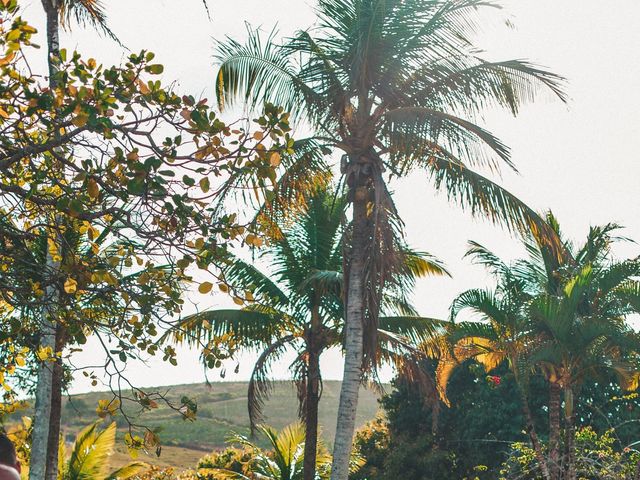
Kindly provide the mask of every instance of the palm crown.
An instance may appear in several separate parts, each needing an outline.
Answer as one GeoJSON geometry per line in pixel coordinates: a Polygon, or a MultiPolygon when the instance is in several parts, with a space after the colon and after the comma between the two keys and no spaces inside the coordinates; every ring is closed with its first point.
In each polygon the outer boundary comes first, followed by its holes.
{"type": "MultiPolygon", "coordinates": [[[[197,344],[207,343],[224,335],[236,336],[241,346],[260,349],[261,353],[252,374],[249,387],[249,413],[253,426],[259,421],[263,399],[269,392],[270,365],[291,347],[298,353],[293,365],[294,379],[301,389],[299,393],[304,398],[304,388],[308,371],[308,353],[311,348],[321,352],[328,348],[341,345],[344,322],[342,256],[344,197],[327,191],[323,191],[308,199],[306,211],[278,224],[279,233],[271,242],[262,257],[271,266],[269,274],[263,273],[252,264],[235,257],[230,257],[228,267],[222,270],[224,277],[230,286],[240,292],[250,291],[254,301],[251,305],[238,310],[219,310],[205,311],[185,318],[171,334],[176,339],[197,344]]],[[[404,355],[412,353],[409,340],[424,341],[440,328],[439,322],[417,316],[407,296],[416,278],[431,274],[447,274],[442,265],[428,254],[413,251],[402,244],[405,267],[388,286],[383,297],[383,312],[388,315],[381,318],[377,362],[401,361],[404,355]]]]}
{"type": "Polygon", "coordinates": [[[354,156],[374,156],[392,174],[402,175],[415,168],[423,168],[433,177],[436,186],[476,212],[485,213],[510,225],[524,226],[538,217],[514,197],[467,167],[482,166],[497,167],[497,160],[509,161],[509,150],[502,142],[474,122],[475,115],[490,105],[504,107],[515,114],[524,100],[530,99],[539,87],[546,87],[563,99],[560,77],[521,60],[486,62],[475,54],[469,37],[474,29],[473,13],[480,7],[497,5],[481,0],[442,1],[438,0],[321,0],[318,7],[319,26],[298,33],[284,43],[275,43],[275,32],[265,40],[258,31],[249,30],[249,41],[243,45],[230,39],[218,45],[218,99],[221,107],[240,99],[253,109],[265,100],[280,105],[313,126],[319,139],[354,156]]]}

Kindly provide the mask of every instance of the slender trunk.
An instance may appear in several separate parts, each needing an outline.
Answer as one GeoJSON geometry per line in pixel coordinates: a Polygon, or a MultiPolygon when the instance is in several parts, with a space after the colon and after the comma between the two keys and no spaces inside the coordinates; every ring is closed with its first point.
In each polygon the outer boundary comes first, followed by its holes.
{"type": "Polygon", "coordinates": [[[334,444],[331,480],[347,480],[354,432],[359,390],[362,374],[363,355],[364,291],[364,283],[368,232],[367,223],[367,186],[360,186],[355,189],[353,203],[353,234],[349,265],[348,286],[346,298],[345,353],[345,360],[334,444]]]}
{"type": "Polygon", "coordinates": [[[549,469],[552,480],[560,480],[560,418],[561,400],[560,402],[561,389],[560,385],[554,382],[550,382],[549,399],[549,469]]]}
{"type": "MultiPolygon", "coordinates": [[[[53,363],[47,361],[40,364],[38,372],[31,450],[31,457],[29,475],[30,480],[43,480],[46,476],[48,453],[48,445],[50,430],[52,392],[53,388],[53,363]]],[[[56,288],[54,272],[58,271],[59,265],[53,259],[51,253],[47,252],[47,273],[49,277],[46,282],[45,292],[46,296],[45,308],[43,310],[43,319],[40,337],[39,348],[56,352],[56,324],[55,317],[57,313],[55,306],[58,301],[59,293],[56,288]]]]}
{"type": "Polygon", "coordinates": [[[539,463],[542,474],[544,480],[550,480],[551,478],[547,460],[543,452],[542,447],[537,434],[533,417],[527,397],[521,392],[521,396],[523,411],[525,415],[526,425],[526,429],[528,434],[538,462],[539,463]]]}
{"type": "MultiPolygon", "coordinates": [[[[303,473],[304,480],[315,480],[316,476],[316,465],[318,434],[318,411],[320,395],[320,383],[319,352],[314,338],[310,344],[308,363],[308,373],[306,389],[305,420],[306,431],[305,434],[305,441],[303,473]]],[[[312,332],[311,337],[317,334],[312,332]]]]}
{"type": "MultiPolygon", "coordinates": [[[[35,407],[30,468],[29,476],[30,480],[53,480],[57,479],[58,461],[57,457],[60,426],[60,410],[62,381],[62,368],[57,363],[44,362],[39,368],[35,407]],[[55,435],[55,441],[51,440],[55,435]]],[[[47,271],[50,278],[46,285],[47,305],[44,311],[40,347],[49,348],[55,352],[59,352],[56,340],[58,332],[56,320],[60,295],[54,283],[58,276],[59,264],[53,260],[50,253],[47,253],[47,271]]],[[[42,4],[46,14],[47,26],[48,61],[51,88],[55,88],[55,73],[58,69],[59,55],[59,37],[58,0],[42,0],[42,4]]],[[[56,243],[59,249],[57,234],[53,233],[56,237],[56,243]]]]}
{"type": "Polygon", "coordinates": [[[573,406],[573,391],[571,387],[567,387],[565,390],[565,429],[567,457],[566,480],[577,480],[576,465],[575,436],[575,418],[573,406]]]}
{"type": "MultiPolygon", "coordinates": [[[[49,433],[47,445],[46,468],[45,480],[57,480],[58,475],[59,447],[61,428],[62,398],[63,380],[63,368],[62,361],[59,357],[53,365],[49,433]]],[[[56,352],[61,352],[64,348],[64,331],[59,324],[56,333],[56,352]]]]}
{"type": "Polygon", "coordinates": [[[49,76],[50,74],[49,82],[51,88],[55,87],[55,74],[58,70],[59,66],[60,58],[59,25],[59,0],[42,0],[42,4],[46,14],[47,30],[48,60],[49,76]]]}

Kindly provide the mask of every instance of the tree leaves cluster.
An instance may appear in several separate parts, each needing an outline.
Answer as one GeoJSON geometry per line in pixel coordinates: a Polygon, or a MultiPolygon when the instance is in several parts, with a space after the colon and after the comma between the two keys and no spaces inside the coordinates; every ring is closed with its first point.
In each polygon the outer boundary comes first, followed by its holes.
{"type": "MultiPolygon", "coordinates": [[[[179,95],[156,78],[164,69],[149,51],[131,54],[121,66],[105,67],[93,59],[62,50],[50,85],[30,71],[29,59],[35,29],[20,17],[17,0],[0,1],[0,341],[3,360],[0,372],[5,399],[3,409],[10,410],[16,388],[30,389],[37,365],[70,355],[92,335],[104,351],[105,363],[102,367],[111,378],[108,383],[117,397],[132,385],[123,380],[123,366],[129,359],[162,353],[164,359],[175,364],[175,351],[169,346],[160,351],[156,338],[180,313],[184,304],[183,294],[194,281],[192,267],[216,276],[216,265],[232,245],[257,235],[249,231],[237,211],[221,214],[210,206],[227,177],[248,172],[256,179],[255,195],[266,196],[275,186],[274,159],[291,151],[288,117],[281,109],[268,105],[257,119],[224,124],[203,99],[179,95]],[[61,341],[54,347],[43,348],[40,341],[46,322],[52,322],[61,341]]],[[[153,408],[153,402],[140,390],[133,395],[142,408],[153,408]]],[[[189,399],[176,408],[189,418],[196,410],[189,399]]],[[[85,371],[95,384],[101,374],[85,371]]]]}

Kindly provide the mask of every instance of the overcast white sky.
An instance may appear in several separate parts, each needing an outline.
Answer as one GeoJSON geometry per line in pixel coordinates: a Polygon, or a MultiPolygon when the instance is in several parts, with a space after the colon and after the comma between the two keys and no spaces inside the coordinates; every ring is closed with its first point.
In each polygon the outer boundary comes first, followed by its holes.
{"type": "MultiPolygon", "coordinates": [[[[545,97],[525,108],[516,119],[505,113],[488,112],[484,124],[511,147],[520,174],[505,171],[501,183],[538,210],[553,209],[568,236],[581,240],[591,225],[615,221],[627,227],[625,235],[640,240],[640,49],[640,3],[636,0],[605,2],[598,0],[503,0],[504,10],[492,14],[492,19],[478,37],[478,45],[487,50],[486,57],[493,59],[523,58],[537,62],[568,78],[569,106],[545,97]],[[505,17],[515,24],[515,30],[504,27],[505,17]]],[[[165,81],[177,81],[180,91],[213,98],[214,73],[212,39],[228,35],[241,40],[245,33],[245,21],[269,30],[277,23],[283,35],[313,24],[313,1],[289,0],[208,0],[213,19],[208,21],[200,0],[107,0],[111,28],[131,51],[154,50],[157,60],[165,65],[165,81]]],[[[508,259],[521,254],[518,242],[500,229],[470,217],[435,194],[423,175],[418,174],[392,184],[401,213],[406,221],[409,242],[417,249],[429,251],[444,260],[453,275],[453,279],[431,279],[420,282],[415,293],[415,304],[424,316],[445,317],[451,300],[462,290],[488,284],[484,271],[462,259],[469,239],[479,241],[508,259]]],[[[154,359],[148,366],[138,365],[129,367],[131,379],[140,386],[198,382],[204,379],[195,352],[183,351],[177,369],[154,359]]],[[[90,31],[77,30],[63,38],[63,46],[70,50],[75,48],[103,63],[120,63],[126,54],[117,44],[90,31]]],[[[329,352],[323,360],[323,374],[326,379],[341,379],[342,368],[338,354],[329,352]]],[[[42,23],[40,0],[26,1],[23,16],[39,27],[42,23]]],[[[242,356],[240,372],[226,379],[248,379],[254,355],[242,356]]],[[[193,296],[200,309],[226,304],[222,297],[193,296]]],[[[640,255],[638,244],[623,244],[616,251],[621,258],[640,255]]],[[[288,378],[287,362],[273,369],[276,378],[288,378]]],[[[96,361],[90,348],[79,357],[86,362],[96,361]]],[[[87,391],[88,384],[77,381],[74,391],[87,391]]]]}

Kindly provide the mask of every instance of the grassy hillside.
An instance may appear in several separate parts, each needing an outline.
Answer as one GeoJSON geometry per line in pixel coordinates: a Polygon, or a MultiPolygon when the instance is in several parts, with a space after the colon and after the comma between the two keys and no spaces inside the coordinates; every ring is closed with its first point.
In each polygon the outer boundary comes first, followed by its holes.
{"type": "MultiPolygon", "coordinates": [[[[247,382],[219,382],[209,387],[204,384],[182,385],[167,387],[170,397],[180,398],[184,394],[198,402],[198,419],[194,422],[187,422],[166,406],[139,416],[137,421],[153,427],[159,427],[163,445],[163,453],[160,459],[144,459],[160,465],[183,467],[194,466],[198,458],[210,451],[225,446],[225,439],[230,431],[248,434],[247,395],[247,382]]],[[[63,408],[63,428],[67,441],[72,441],[76,432],[96,419],[95,408],[99,399],[109,397],[103,393],[93,393],[74,396],[65,401],[63,408]]],[[[295,390],[289,382],[277,382],[271,398],[265,405],[265,422],[279,428],[296,420],[298,408],[295,390]]],[[[340,387],[340,382],[328,381],[324,385],[319,417],[324,439],[328,443],[333,439],[340,387]]],[[[362,388],[357,421],[359,427],[375,416],[378,409],[378,394],[362,388]]],[[[114,457],[114,463],[118,464],[127,460],[127,455],[120,453],[114,457]]],[[[127,412],[136,413],[134,405],[126,405],[127,412]]],[[[123,419],[117,418],[120,428],[125,426],[123,419]]]]}

